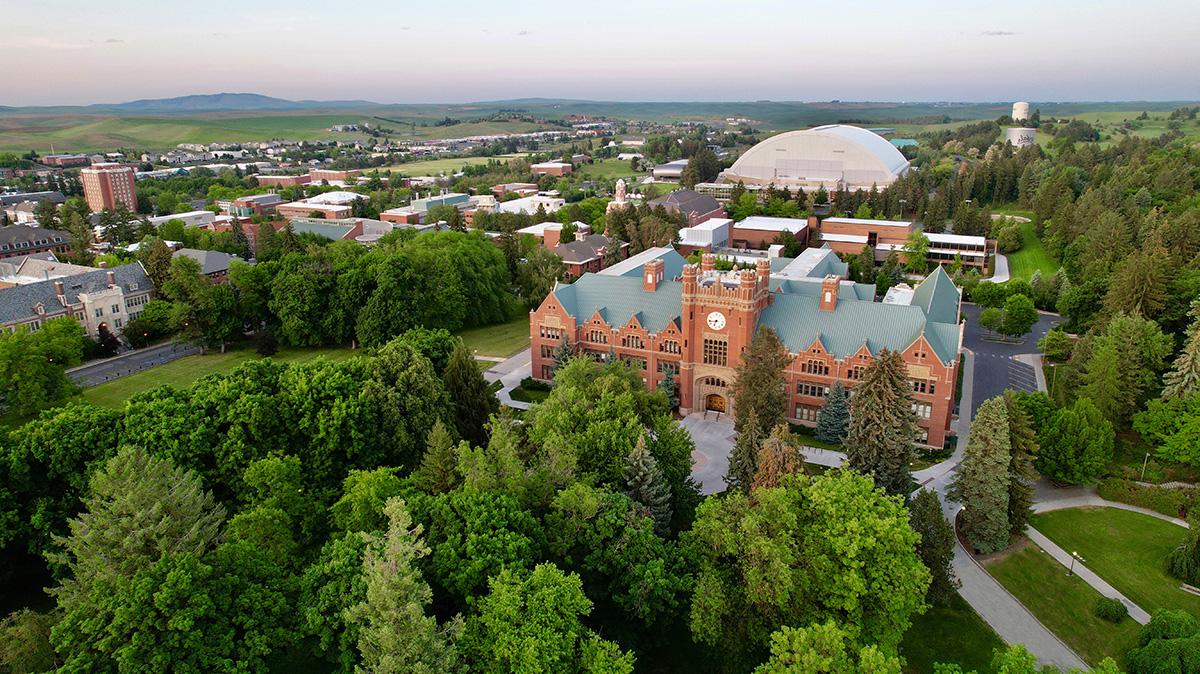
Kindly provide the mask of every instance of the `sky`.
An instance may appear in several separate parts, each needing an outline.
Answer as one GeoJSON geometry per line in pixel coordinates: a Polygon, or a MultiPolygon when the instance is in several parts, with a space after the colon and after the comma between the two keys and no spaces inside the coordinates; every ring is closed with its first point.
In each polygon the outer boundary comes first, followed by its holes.
{"type": "Polygon", "coordinates": [[[1001,3],[972,0],[824,0],[643,0],[637,3],[512,0],[508,2],[380,0],[275,2],[215,0],[6,0],[4,12],[4,85],[0,105],[71,105],[220,92],[251,92],[291,99],[363,99],[386,103],[451,103],[531,97],[626,101],[844,100],[901,101],[1200,100],[1200,0],[1011,0],[1001,3]]]}

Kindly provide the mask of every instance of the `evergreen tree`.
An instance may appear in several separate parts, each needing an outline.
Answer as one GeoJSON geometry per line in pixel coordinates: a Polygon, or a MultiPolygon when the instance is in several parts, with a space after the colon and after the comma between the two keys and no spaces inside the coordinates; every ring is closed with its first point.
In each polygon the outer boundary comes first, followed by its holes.
{"type": "Polygon", "coordinates": [[[452,489],[461,482],[458,467],[456,445],[449,431],[441,420],[437,420],[428,435],[426,449],[418,475],[419,481],[424,491],[431,494],[443,493],[452,489]]]}
{"type": "Polygon", "coordinates": [[[487,441],[486,425],[489,418],[498,408],[498,402],[490,384],[484,378],[471,353],[462,341],[458,340],[447,365],[443,378],[451,403],[452,417],[459,436],[474,445],[484,445],[487,441]]]}
{"type": "Polygon", "coordinates": [[[968,542],[978,551],[986,554],[1007,548],[1010,538],[1010,529],[1008,521],[1008,503],[1010,448],[1007,413],[1004,400],[998,397],[984,401],[971,424],[969,442],[949,494],[964,506],[961,516],[963,533],[968,542]]]}
{"type": "Polygon", "coordinates": [[[757,456],[756,468],[750,489],[771,488],[780,486],[785,476],[803,471],[803,460],[800,452],[791,440],[789,427],[785,424],[778,424],[772,431],[770,436],[760,444],[757,456]]]}
{"type": "Polygon", "coordinates": [[[737,415],[735,426],[739,432],[744,430],[750,413],[754,414],[760,434],[766,435],[779,423],[786,422],[788,401],[784,371],[790,360],[786,348],[774,330],[762,326],[757,332],[737,369],[733,386],[734,408],[737,415]]]}
{"type": "Polygon", "coordinates": [[[669,369],[665,372],[663,381],[659,383],[658,388],[667,398],[669,410],[673,410],[677,408],[680,403],[675,375],[674,371],[669,369]]]}
{"type": "Polygon", "coordinates": [[[1099,344],[1088,360],[1083,379],[1084,383],[1078,393],[1079,397],[1088,398],[1109,420],[1121,418],[1125,405],[1125,397],[1128,392],[1124,391],[1121,386],[1122,370],[1126,365],[1116,343],[1111,340],[1105,340],[1099,344]]]}
{"type": "Polygon", "coordinates": [[[625,469],[625,492],[633,502],[642,515],[654,519],[656,533],[664,535],[670,530],[671,514],[671,492],[654,458],[646,447],[645,436],[641,436],[627,458],[625,469]]]}
{"type": "Polygon", "coordinates": [[[1164,377],[1163,399],[1191,397],[1200,389],[1200,301],[1194,301],[1191,306],[1192,323],[1187,330],[1185,342],[1170,371],[1164,377]]]}
{"type": "Polygon", "coordinates": [[[906,363],[898,352],[883,349],[872,364],[865,369],[851,396],[851,414],[844,446],[847,454],[847,465],[854,470],[873,476],[877,485],[892,494],[908,494],[910,481],[910,466],[914,458],[914,445],[918,428],[906,363]]]}
{"type": "Polygon", "coordinates": [[[255,253],[258,260],[263,261],[270,261],[278,258],[281,254],[279,236],[273,225],[269,222],[263,222],[258,225],[256,234],[255,245],[255,253]]]}
{"type": "Polygon", "coordinates": [[[278,233],[278,237],[279,255],[282,256],[301,251],[301,246],[297,238],[293,226],[289,220],[278,233]]]}
{"type": "Polygon", "coordinates": [[[565,333],[564,333],[560,342],[554,352],[554,368],[555,372],[566,365],[567,361],[574,355],[574,350],[570,343],[569,339],[565,333]]]}
{"type": "Polygon", "coordinates": [[[911,528],[921,537],[917,547],[917,555],[931,573],[931,581],[926,597],[929,602],[936,605],[946,605],[959,585],[953,573],[952,567],[955,545],[955,532],[943,513],[941,501],[936,492],[928,489],[922,489],[909,505],[911,528]]]}
{"type": "Polygon", "coordinates": [[[1037,475],[1032,462],[1038,450],[1036,431],[1029,415],[1019,403],[1015,391],[1007,390],[1003,395],[1008,420],[1010,447],[1010,462],[1008,472],[1008,518],[1011,535],[1017,535],[1023,533],[1032,513],[1031,506],[1033,502],[1034,492],[1031,482],[1036,479],[1037,475]]]}
{"type": "Polygon", "coordinates": [[[850,400],[848,392],[839,380],[832,387],[817,415],[817,421],[814,436],[820,441],[829,443],[840,444],[846,439],[850,417],[850,400]]]}
{"type": "Polygon", "coordinates": [[[359,628],[358,645],[362,660],[356,671],[360,673],[415,673],[434,674],[456,670],[458,660],[452,644],[461,631],[461,619],[457,617],[442,627],[435,618],[424,613],[432,600],[432,592],[415,564],[430,552],[421,539],[422,525],[414,526],[404,501],[394,497],[386,503],[385,512],[389,522],[386,534],[372,536],[364,555],[363,565],[366,582],[366,600],[348,609],[348,622],[359,628]]]}
{"type": "Polygon", "coordinates": [[[737,436],[730,454],[727,472],[724,480],[728,488],[748,492],[750,488],[757,470],[758,451],[763,438],[761,426],[758,422],[757,413],[752,409],[744,419],[744,429],[737,436]]]}

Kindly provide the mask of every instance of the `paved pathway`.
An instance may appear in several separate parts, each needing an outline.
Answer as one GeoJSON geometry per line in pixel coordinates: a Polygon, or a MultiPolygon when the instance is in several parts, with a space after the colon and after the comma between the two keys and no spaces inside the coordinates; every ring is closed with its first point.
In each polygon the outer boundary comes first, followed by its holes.
{"type": "Polygon", "coordinates": [[[497,397],[502,404],[517,409],[528,409],[531,404],[512,399],[510,391],[520,385],[522,379],[531,375],[531,364],[532,360],[531,349],[526,349],[484,371],[484,378],[490,382],[500,381],[502,385],[497,392],[497,397]]]}
{"type": "Polygon", "coordinates": [[[189,355],[199,354],[202,350],[196,345],[172,341],[166,343],[129,351],[114,357],[83,364],[67,371],[68,376],[76,383],[84,387],[94,386],[170,362],[189,355]]]}
{"type": "Polygon", "coordinates": [[[693,461],[692,476],[701,486],[701,493],[707,495],[723,491],[726,487],[724,479],[728,469],[730,455],[735,437],[733,424],[727,417],[715,418],[713,413],[693,413],[684,418],[680,425],[691,434],[696,448],[692,455],[693,461]]]}
{"type": "Polygon", "coordinates": [[[992,276],[988,280],[995,283],[1004,283],[1010,280],[1010,275],[1007,257],[1003,254],[998,253],[994,255],[994,271],[992,276]]]}
{"type": "Polygon", "coordinates": [[[1072,565],[1072,555],[1063,549],[1042,533],[1031,526],[1027,526],[1025,532],[1029,539],[1040,547],[1067,570],[1082,579],[1103,596],[1117,599],[1125,605],[1129,612],[1130,617],[1143,626],[1150,621],[1150,614],[1117,590],[1086,566],[1086,560],[1076,560],[1072,565]]]}

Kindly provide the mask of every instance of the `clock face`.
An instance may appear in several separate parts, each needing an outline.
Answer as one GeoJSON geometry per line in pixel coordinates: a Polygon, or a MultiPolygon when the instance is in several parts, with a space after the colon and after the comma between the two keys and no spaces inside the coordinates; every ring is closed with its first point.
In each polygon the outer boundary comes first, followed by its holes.
{"type": "Polygon", "coordinates": [[[726,323],[726,320],[723,314],[718,311],[712,311],[707,317],[707,323],[710,328],[714,330],[719,330],[723,329],[726,323]]]}

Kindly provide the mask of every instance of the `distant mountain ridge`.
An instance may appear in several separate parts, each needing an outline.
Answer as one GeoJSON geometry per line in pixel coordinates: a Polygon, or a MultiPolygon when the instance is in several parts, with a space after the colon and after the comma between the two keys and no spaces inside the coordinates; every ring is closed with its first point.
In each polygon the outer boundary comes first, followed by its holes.
{"type": "Polygon", "coordinates": [[[298,110],[335,107],[344,108],[378,106],[378,103],[362,100],[348,100],[326,101],[304,100],[296,101],[251,93],[217,93],[215,94],[200,94],[158,99],[143,99],[113,104],[93,104],[85,107],[94,110],[137,112],[200,112],[264,110],[275,111],[298,110]]]}

